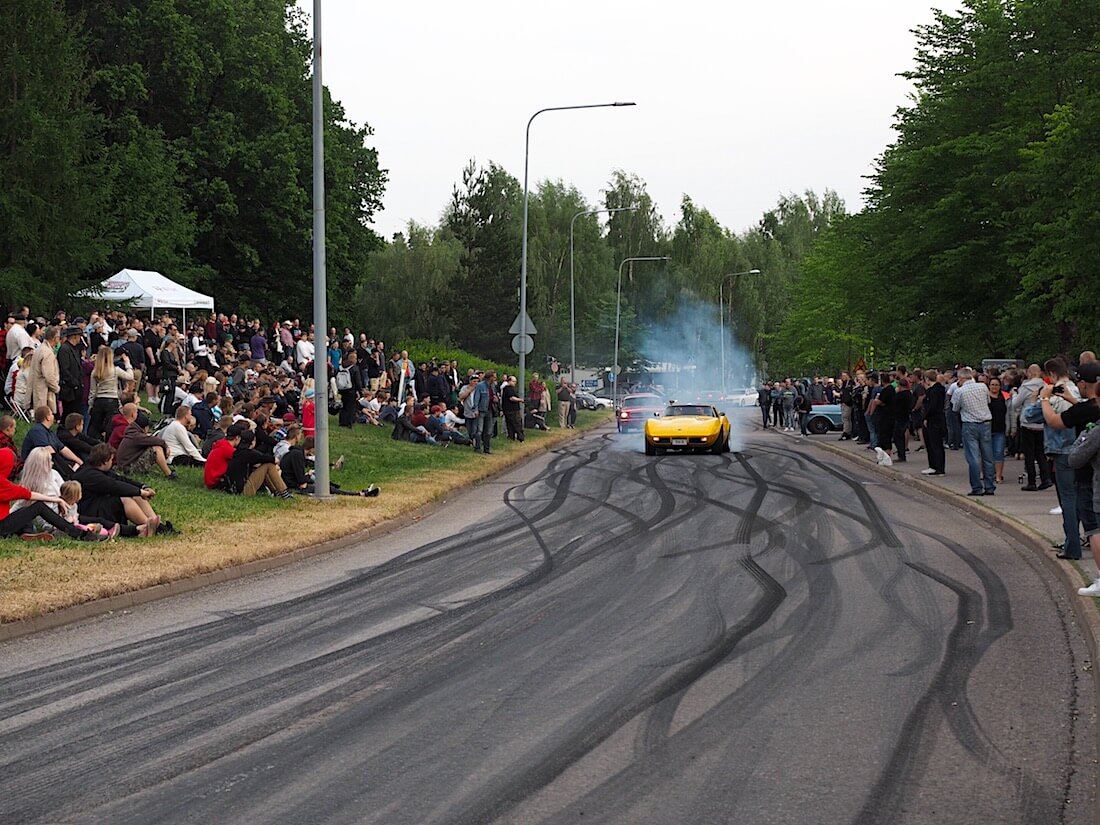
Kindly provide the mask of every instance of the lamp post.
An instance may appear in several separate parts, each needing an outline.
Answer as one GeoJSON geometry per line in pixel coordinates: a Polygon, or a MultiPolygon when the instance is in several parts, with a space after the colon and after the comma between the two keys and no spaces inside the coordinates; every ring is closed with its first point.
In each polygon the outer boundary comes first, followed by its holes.
{"type": "Polygon", "coordinates": [[[638,210],[638,205],[627,207],[607,208],[583,211],[576,213],[571,220],[570,229],[570,305],[571,327],[571,383],[576,383],[575,369],[576,365],[575,317],[574,254],[574,227],[576,219],[582,216],[606,213],[611,214],[624,211],[631,211],[638,210]]]}
{"type": "Polygon", "coordinates": [[[722,388],[723,396],[726,392],[725,341],[724,319],[725,315],[724,292],[724,284],[729,279],[743,275],[750,274],[760,274],[760,269],[752,269],[747,271],[731,273],[722,276],[720,283],[720,333],[722,388]]]}
{"type": "MultiPolygon", "coordinates": [[[[527,257],[528,235],[528,171],[530,130],[533,120],[540,114],[551,111],[560,111],[582,109],[634,106],[635,102],[611,102],[613,103],[590,104],[543,108],[537,111],[530,117],[526,128],[525,151],[522,237],[519,329],[520,341],[524,340],[527,333],[527,257]]],[[[519,354],[519,385],[521,393],[526,386],[525,374],[526,354],[521,346],[519,354]]]]}
{"type": "Polygon", "coordinates": [[[329,483],[329,454],[327,346],[327,303],[325,221],[323,88],[322,81],[321,0],[313,0],[313,63],[312,102],[313,124],[313,284],[314,345],[321,352],[315,353],[314,366],[315,398],[315,497],[326,500],[331,498],[329,483]]]}
{"type": "Polygon", "coordinates": [[[615,343],[615,355],[612,369],[615,375],[615,385],[614,396],[616,409],[620,394],[621,378],[622,372],[619,366],[619,347],[621,304],[621,288],[623,269],[625,263],[639,261],[669,261],[671,256],[641,256],[625,258],[621,263],[619,269],[617,291],[616,318],[615,343]]]}

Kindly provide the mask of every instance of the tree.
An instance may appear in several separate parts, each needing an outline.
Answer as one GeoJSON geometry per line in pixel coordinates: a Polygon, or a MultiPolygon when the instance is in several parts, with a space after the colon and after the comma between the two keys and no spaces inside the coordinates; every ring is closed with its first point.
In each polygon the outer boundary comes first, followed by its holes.
{"type": "Polygon", "coordinates": [[[522,226],[521,221],[522,191],[517,180],[496,164],[480,169],[472,159],[463,171],[461,184],[454,187],[451,201],[444,215],[444,224],[464,247],[462,275],[456,282],[450,298],[454,316],[462,322],[455,329],[456,342],[466,349],[493,360],[510,361],[512,357],[508,327],[518,308],[518,295],[522,226]]]}
{"type": "Polygon", "coordinates": [[[456,284],[462,277],[463,246],[446,228],[432,229],[409,222],[406,235],[395,234],[392,241],[370,255],[354,302],[359,311],[357,321],[375,337],[387,340],[403,340],[422,338],[447,344],[456,338],[456,318],[451,314],[449,304],[456,284]]]}
{"type": "Polygon", "coordinates": [[[53,0],[8,0],[0,5],[0,30],[9,34],[0,53],[0,75],[5,79],[0,100],[0,160],[0,298],[8,307],[26,303],[41,307],[60,306],[66,292],[84,275],[107,260],[108,248],[104,240],[106,193],[100,185],[105,169],[100,142],[104,124],[89,101],[84,43],[77,22],[66,17],[62,4],[53,0]]]}

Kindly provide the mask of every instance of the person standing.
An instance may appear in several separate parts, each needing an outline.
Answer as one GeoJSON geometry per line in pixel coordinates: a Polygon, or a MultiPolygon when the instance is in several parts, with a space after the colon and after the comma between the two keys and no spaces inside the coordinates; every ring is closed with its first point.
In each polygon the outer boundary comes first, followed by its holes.
{"type": "Polygon", "coordinates": [[[1007,400],[1002,390],[1002,385],[1000,379],[996,377],[991,377],[988,384],[988,390],[990,397],[992,444],[995,472],[995,479],[998,484],[1002,484],[1008,421],[1008,409],[1007,400]]]}
{"type": "Polygon", "coordinates": [[[522,407],[524,400],[518,393],[516,386],[517,380],[515,376],[507,377],[501,388],[501,402],[508,438],[517,441],[524,441],[525,437],[523,424],[522,407]]]}
{"type": "Polygon", "coordinates": [[[1027,421],[1023,415],[1024,408],[1039,402],[1039,394],[1046,385],[1042,377],[1042,368],[1037,364],[1033,364],[1028,367],[1026,380],[1022,383],[1012,403],[1012,412],[1020,421],[1019,438],[1024,458],[1027,483],[1023,488],[1024,491],[1037,491],[1047,489],[1053,485],[1051,464],[1044,452],[1044,423],[1027,421]],[[1037,475],[1040,483],[1036,485],[1037,475]]]}
{"type": "Polygon", "coordinates": [[[936,370],[929,369],[924,372],[925,390],[922,407],[923,413],[922,437],[924,442],[929,466],[922,473],[928,475],[945,475],[946,401],[946,390],[936,370]]]}
{"type": "Polygon", "coordinates": [[[351,350],[346,357],[346,362],[336,375],[336,384],[341,402],[339,417],[339,426],[352,429],[355,421],[358,407],[357,402],[358,397],[363,388],[362,376],[357,361],[357,353],[351,350]]]}
{"type": "Polygon", "coordinates": [[[572,395],[567,384],[563,381],[559,386],[557,393],[557,399],[559,403],[559,426],[564,429],[569,427],[569,413],[572,401],[572,395]]]}
{"type": "Polygon", "coordinates": [[[1061,376],[1058,369],[1052,370],[1049,360],[1046,365],[1049,374],[1058,378],[1057,383],[1044,387],[1039,396],[1044,423],[1050,432],[1047,441],[1048,453],[1054,446],[1060,451],[1068,441],[1069,449],[1054,453],[1055,474],[1062,511],[1065,540],[1059,558],[1075,560],[1081,558],[1079,523],[1090,537],[1097,529],[1097,518],[1093,505],[1092,489],[1094,478],[1092,465],[1088,463],[1075,467],[1069,463],[1074,440],[1100,420],[1100,411],[1095,400],[1100,393],[1100,366],[1094,362],[1082,363],[1078,369],[1078,383],[1071,394],[1066,387],[1067,376],[1061,376]],[[1059,441],[1055,436],[1070,436],[1059,441]],[[1079,402],[1077,393],[1085,398],[1079,402]]]}
{"type": "Polygon", "coordinates": [[[79,327],[69,326],[63,332],[64,341],[59,348],[57,355],[60,385],[58,396],[65,414],[76,412],[84,413],[83,394],[83,373],[81,360],[82,334],[79,327]]]}
{"type": "Polygon", "coordinates": [[[57,411],[57,394],[60,389],[60,376],[56,348],[59,344],[60,332],[59,327],[49,327],[45,332],[41,343],[32,354],[27,367],[31,407],[48,406],[53,412],[57,411]]]}
{"type": "Polygon", "coordinates": [[[981,383],[973,380],[973,373],[968,367],[958,370],[958,385],[952,396],[952,408],[960,415],[962,430],[962,441],[969,472],[970,496],[994,495],[996,490],[992,443],[991,414],[988,389],[981,383]]]}
{"type": "Polygon", "coordinates": [[[854,438],[854,420],[853,416],[855,383],[849,372],[845,371],[841,373],[839,385],[839,402],[841,407],[842,433],[838,440],[850,440],[854,438]]]}

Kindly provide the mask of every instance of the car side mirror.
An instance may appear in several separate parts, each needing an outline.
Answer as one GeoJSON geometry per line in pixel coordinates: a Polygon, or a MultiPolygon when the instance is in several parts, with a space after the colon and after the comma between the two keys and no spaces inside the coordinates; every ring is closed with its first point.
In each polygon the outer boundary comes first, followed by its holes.
{"type": "Polygon", "coordinates": [[[720,410],[719,413],[720,416],[726,416],[726,412],[720,410]]]}

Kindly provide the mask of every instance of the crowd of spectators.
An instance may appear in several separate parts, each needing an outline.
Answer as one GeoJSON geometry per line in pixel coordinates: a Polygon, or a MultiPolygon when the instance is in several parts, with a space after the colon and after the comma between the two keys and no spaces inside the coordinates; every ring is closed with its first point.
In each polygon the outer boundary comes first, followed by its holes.
{"type": "MultiPolygon", "coordinates": [[[[1100,379],[1100,365],[1092,351],[1084,351],[1074,363],[1060,356],[1027,367],[976,369],[969,367],[909,369],[900,365],[881,371],[845,372],[835,379],[787,380],[763,384],[757,394],[763,425],[806,434],[805,420],[815,404],[839,403],[843,422],[841,440],[852,440],[876,451],[890,463],[907,461],[911,452],[925,451],[928,467],[920,471],[932,477],[946,475],[949,452],[963,452],[971,496],[993,496],[1004,479],[1005,458],[1020,459],[1024,471],[1018,478],[1020,489],[1033,494],[1053,489],[1057,499],[1049,513],[1062,516],[1064,536],[1057,557],[1079,560],[1086,544],[1100,567],[1100,529],[1096,520],[1100,507],[1100,484],[1093,485],[1094,469],[1100,469],[1100,379]]],[[[1079,591],[1084,596],[1100,596],[1100,579],[1079,591]]]]}
{"type": "MultiPolygon", "coordinates": [[[[58,312],[48,321],[23,307],[7,315],[0,337],[0,372],[3,401],[10,415],[0,416],[0,470],[7,485],[0,487],[0,535],[21,535],[47,539],[58,531],[91,539],[177,532],[154,513],[152,477],[175,483],[179,466],[201,466],[206,488],[249,497],[263,492],[283,498],[314,493],[312,466],[317,415],[314,361],[323,357],[327,362],[329,410],[341,427],[390,426],[393,439],[440,447],[465,446],[487,455],[498,434],[522,442],[526,429],[545,429],[555,393],[534,374],[525,398],[514,376],[460,369],[456,361],[413,362],[405,350],[389,354],[384,341],[331,328],[318,347],[315,329],[295,318],[269,324],[231,314],[191,317],[184,328],[170,312],[147,318],[123,311],[92,312],[87,319],[58,312]],[[27,474],[25,463],[34,449],[44,449],[59,483],[46,484],[38,473],[27,474]],[[67,503],[60,498],[60,483],[79,482],[77,500],[67,503]],[[18,416],[33,424],[20,444],[14,441],[18,416]]],[[[573,427],[575,389],[564,383],[556,390],[560,426],[573,427]]],[[[347,492],[332,483],[332,494],[376,496],[377,487],[347,492]]]]}

